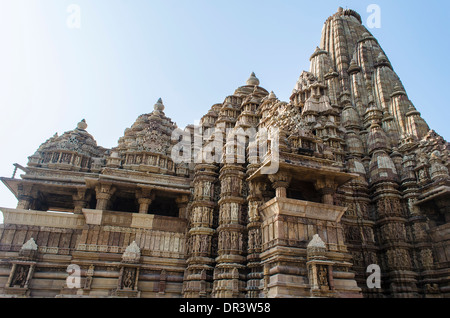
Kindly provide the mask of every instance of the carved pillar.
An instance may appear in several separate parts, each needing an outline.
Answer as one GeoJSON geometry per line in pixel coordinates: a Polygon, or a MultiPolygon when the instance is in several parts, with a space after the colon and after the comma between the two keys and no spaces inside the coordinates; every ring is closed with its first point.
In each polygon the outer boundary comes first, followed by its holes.
{"type": "Polygon", "coordinates": [[[353,265],[352,269],[355,273],[355,277],[365,296],[371,298],[380,297],[381,290],[373,288],[369,289],[366,282],[367,278],[366,270],[368,266],[374,264],[379,265],[377,254],[378,249],[375,244],[374,227],[375,223],[371,217],[369,212],[370,204],[370,197],[366,175],[366,172],[361,162],[360,158],[355,157],[347,159],[348,168],[349,172],[360,175],[359,177],[340,187],[336,193],[335,200],[335,205],[347,207],[347,210],[341,220],[345,233],[345,240],[349,251],[352,255],[352,261],[353,265]]]}
{"type": "Polygon", "coordinates": [[[176,202],[179,209],[179,218],[186,219],[187,217],[187,208],[189,201],[189,197],[186,195],[182,195],[184,196],[178,197],[176,198],[176,202]]]}
{"type": "Polygon", "coordinates": [[[148,214],[149,206],[151,205],[152,201],[152,199],[146,198],[140,198],[138,199],[139,209],[139,213],[142,214],[148,214]]]}
{"type": "Polygon", "coordinates": [[[261,233],[261,218],[258,209],[264,202],[262,194],[265,184],[261,182],[249,182],[249,194],[247,198],[248,204],[248,222],[247,226],[248,234],[248,245],[247,266],[250,271],[247,276],[247,298],[259,298],[261,295],[261,281],[264,277],[263,273],[263,269],[260,256],[262,240],[261,233]]]}
{"type": "Polygon", "coordinates": [[[137,193],[136,191],[136,196],[138,201],[139,207],[139,213],[142,214],[148,214],[149,208],[154,198],[154,195],[150,189],[138,189],[137,193]]]}
{"type": "Polygon", "coordinates": [[[21,183],[18,187],[18,200],[17,209],[24,209],[26,210],[31,209],[37,194],[32,185],[22,184],[21,183]]]}
{"type": "MultiPolygon", "coordinates": [[[[197,164],[195,168],[194,187],[194,194],[193,201],[190,207],[190,214],[185,216],[189,218],[189,229],[187,241],[189,248],[187,255],[187,267],[184,275],[183,296],[187,298],[198,298],[209,297],[212,290],[213,266],[214,262],[213,253],[213,237],[215,236],[214,223],[214,213],[216,204],[214,200],[215,187],[217,186],[217,167],[212,164],[197,164]]],[[[180,210],[180,217],[183,217],[188,202],[186,197],[181,197],[177,200],[180,210]]]]}
{"type": "Polygon", "coordinates": [[[414,159],[414,155],[404,155],[402,163],[401,186],[404,200],[408,203],[406,205],[408,221],[406,224],[407,235],[413,247],[413,264],[415,272],[423,272],[419,278],[418,283],[419,287],[419,293],[423,294],[427,294],[426,286],[434,285],[434,274],[430,270],[434,269],[434,263],[432,241],[429,235],[429,227],[427,217],[421,213],[420,209],[415,204],[420,194],[414,169],[416,163],[414,159]]]}
{"type": "Polygon", "coordinates": [[[245,175],[243,166],[238,164],[225,164],[220,171],[221,193],[219,203],[220,210],[219,215],[218,240],[218,256],[216,260],[217,264],[214,271],[214,283],[213,296],[217,298],[240,298],[245,297],[245,271],[246,267],[244,264],[246,261],[244,245],[246,232],[244,213],[243,182],[245,175]]]}
{"type": "Polygon", "coordinates": [[[278,172],[278,173],[271,175],[269,175],[269,178],[272,183],[272,187],[275,189],[276,193],[276,197],[280,197],[285,198],[287,197],[287,189],[292,179],[292,177],[289,173],[285,172],[278,172]]]}
{"type": "Polygon", "coordinates": [[[85,188],[79,188],[81,189],[77,189],[77,193],[72,196],[73,197],[74,207],[74,213],[77,214],[82,214],[82,209],[87,207],[89,200],[90,194],[89,196],[86,190],[88,190],[85,188]]]}
{"type": "Polygon", "coordinates": [[[97,203],[96,209],[99,210],[104,210],[108,209],[110,204],[110,200],[116,189],[112,184],[104,183],[100,183],[102,184],[97,185],[95,189],[96,193],[97,203]]]}
{"type": "Polygon", "coordinates": [[[410,245],[407,241],[406,224],[407,223],[405,210],[402,204],[400,195],[397,183],[385,180],[372,186],[376,208],[376,221],[375,225],[377,232],[378,240],[382,248],[382,272],[386,274],[382,283],[388,292],[393,297],[417,297],[416,275],[413,271],[413,262],[412,264],[410,245]]]}
{"type": "Polygon", "coordinates": [[[323,204],[334,205],[334,195],[336,191],[337,187],[337,186],[334,180],[329,178],[323,177],[318,179],[317,179],[314,185],[317,191],[321,194],[322,198],[322,202],[323,204]]]}

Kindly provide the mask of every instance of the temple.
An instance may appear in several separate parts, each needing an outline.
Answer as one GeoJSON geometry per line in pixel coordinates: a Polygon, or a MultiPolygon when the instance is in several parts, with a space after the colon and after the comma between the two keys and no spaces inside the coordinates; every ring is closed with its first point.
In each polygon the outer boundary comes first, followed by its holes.
{"type": "Polygon", "coordinates": [[[0,227],[0,297],[85,297],[288,298],[292,297],[375,298],[450,297],[450,213],[449,144],[429,127],[409,98],[386,54],[353,10],[339,8],[324,24],[320,44],[310,57],[310,70],[301,73],[288,101],[280,101],[275,94],[263,88],[255,74],[221,102],[212,106],[200,121],[199,127],[188,126],[178,139],[173,137],[179,129],[166,114],[171,110],[160,98],[151,113],[140,115],[112,149],[102,148],[88,132],[86,120],[80,121],[74,129],[47,139],[29,159],[26,166],[17,165],[12,178],[1,178],[2,182],[18,199],[17,208],[1,208],[5,222],[0,227]],[[201,156],[191,161],[175,160],[174,154],[198,154],[199,148],[223,139],[225,144],[210,153],[218,160],[207,160],[201,156]],[[380,288],[374,288],[367,282],[372,264],[380,268],[380,288]],[[277,131],[277,140],[268,140],[266,148],[253,147],[252,143],[262,139],[264,131],[277,131]],[[232,135],[257,130],[256,141],[244,135],[242,148],[232,135]],[[181,151],[173,151],[185,136],[192,137],[181,151]]]}

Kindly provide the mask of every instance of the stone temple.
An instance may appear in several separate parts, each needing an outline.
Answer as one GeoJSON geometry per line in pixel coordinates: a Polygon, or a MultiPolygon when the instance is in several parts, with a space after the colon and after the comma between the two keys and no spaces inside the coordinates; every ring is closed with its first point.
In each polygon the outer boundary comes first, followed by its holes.
{"type": "MultiPolygon", "coordinates": [[[[226,135],[221,158],[236,159],[211,161],[200,159],[190,162],[173,160],[174,147],[186,136],[172,137],[178,128],[166,114],[171,109],[159,99],[151,113],[141,115],[118,141],[117,147],[108,149],[98,146],[83,120],[72,130],[47,140],[30,156],[26,168],[17,164],[13,177],[0,179],[18,199],[17,208],[1,208],[5,222],[0,227],[0,297],[141,297],[194,298],[381,297],[450,297],[450,213],[449,144],[429,127],[411,101],[381,45],[362,24],[360,15],[352,10],[339,8],[324,24],[320,44],[310,57],[310,70],[301,74],[288,102],[279,100],[274,93],[262,88],[255,73],[221,103],[213,105],[198,123],[203,131],[218,131],[226,135]],[[252,146],[249,140],[241,149],[229,133],[253,129],[259,132],[277,128],[278,141],[268,139],[266,152],[252,146]],[[276,172],[263,173],[272,164],[277,164],[276,172]],[[16,178],[17,168],[24,172],[16,178]]],[[[216,134],[200,136],[200,148],[223,137],[216,134]]],[[[199,143],[192,142],[177,152],[186,154],[199,149],[199,143]]],[[[185,131],[197,141],[198,127],[188,126],[185,131]]]]}

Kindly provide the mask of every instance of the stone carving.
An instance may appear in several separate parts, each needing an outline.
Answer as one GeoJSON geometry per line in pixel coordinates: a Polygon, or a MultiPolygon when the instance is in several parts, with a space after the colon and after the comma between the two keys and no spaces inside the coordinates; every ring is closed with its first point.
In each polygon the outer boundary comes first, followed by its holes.
{"type": "Polygon", "coordinates": [[[29,270],[29,266],[23,265],[17,265],[11,282],[10,287],[13,287],[18,286],[22,288],[24,288],[27,281],[27,278],[29,270]]]}
{"type": "Polygon", "coordinates": [[[135,269],[131,268],[126,268],[124,271],[123,277],[122,288],[127,289],[131,289],[134,287],[134,283],[135,277],[134,278],[135,273],[135,269]]]}
{"type": "Polygon", "coordinates": [[[329,287],[328,276],[328,270],[326,266],[318,266],[317,273],[318,271],[318,283],[320,288],[327,288],[329,287]]]}
{"type": "MultiPolygon", "coordinates": [[[[444,294],[448,268],[444,251],[448,250],[449,143],[435,131],[431,131],[408,97],[406,90],[379,43],[362,24],[361,16],[353,10],[340,8],[326,22],[320,44],[310,57],[310,69],[301,73],[287,102],[262,87],[255,73],[221,103],[214,104],[201,119],[199,127],[189,125],[183,132],[165,113],[172,111],[159,98],[148,113],[140,115],[110,150],[99,146],[88,132],[86,120],[80,120],[74,129],[47,139],[28,159],[27,167],[17,165],[12,178],[1,179],[18,198],[17,209],[3,209],[5,224],[0,228],[0,249],[12,266],[9,278],[0,273],[0,280],[26,290],[32,276],[34,261],[41,256],[49,273],[40,276],[59,276],[53,273],[63,267],[59,259],[83,259],[84,267],[95,264],[95,277],[110,278],[119,272],[117,291],[105,291],[102,286],[91,292],[90,287],[94,277],[94,265],[87,269],[84,295],[136,296],[140,269],[146,283],[142,283],[143,295],[160,297],[309,297],[361,296],[357,285],[367,286],[362,268],[380,262],[383,272],[393,283],[373,292],[363,287],[365,297],[417,297],[428,293],[444,294]],[[205,159],[198,150],[207,149],[207,157],[218,159],[213,162],[179,162],[174,160],[179,142],[185,142],[182,155],[192,152],[196,159],[205,159]],[[246,140],[236,145],[229,132],[239,133],[253,128],[257,133],[255,140],[246,140]],[[262,171],[277,160],[278,171],[268,175],[262,171]],[[333,272],[339,271],[339,283],[334,290],[333,272]],[[122,257],[122,262],[111,265],[112,260],[122,257]],[[17,168],[25,173],[18,179],[17,168]]],[[[54,286],[43,280],[39,293],[54,297],[54,286]]]]}
{"type": "Polygon", "coordinates": [[[124,253],[123,252],[122,260],[125,262],[130,263],[134,263],[139,262],[140,256],[141,256],[141,252],[139,247],[135,241],[133,241],[126,249],[124,253]]]}

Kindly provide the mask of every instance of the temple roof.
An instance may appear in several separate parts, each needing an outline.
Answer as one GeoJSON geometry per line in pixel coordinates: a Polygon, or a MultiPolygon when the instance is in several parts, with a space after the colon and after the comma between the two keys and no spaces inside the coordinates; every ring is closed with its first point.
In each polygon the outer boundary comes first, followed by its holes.
{"type": "Polygon", "coordinates": [[[73,151],[91,157],[95,157],[102,156],[106,149],[98,146],[96,141],[91,134],[86,131],[87,125],[86,121],[84,119],[78,123],[76,128],[70,131],[66,132],[60,136],[57,133],[52,137],[46,141],[38,148],[37,153],[48,152],[58,150],[73,151]]]}
{"type": "Polygon", "coordinates": [[[170,140],[173,130],[177,128],[176,124],[164,114],[165,107],[161,98],[154,104],[154,109],[151,113],[140,115],[130,128],[127,128],[124,133],[124,136],[119,139],[118,147],[114,149],[121,152],[138,151],[150,152],[167,155],[170,155],[170,140]]]}

